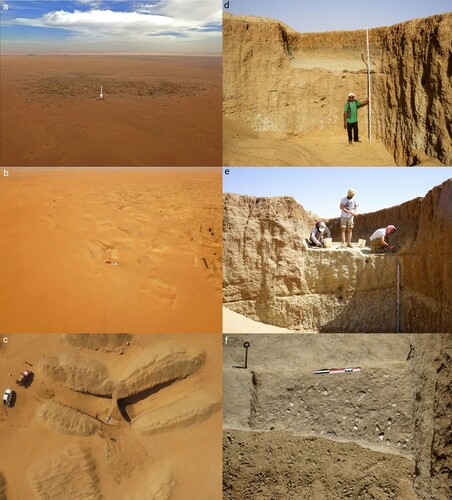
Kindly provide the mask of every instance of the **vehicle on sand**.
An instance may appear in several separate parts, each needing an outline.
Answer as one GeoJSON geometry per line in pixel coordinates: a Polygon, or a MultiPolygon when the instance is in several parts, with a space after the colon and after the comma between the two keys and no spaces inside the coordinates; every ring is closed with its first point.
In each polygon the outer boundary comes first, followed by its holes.
{"type": "Polygon", "coordinates": [[[11,405],[13,393],[14,392],[10,389],[6,389],[3,396],[3,405],[10,407],[11,405]]]}
{"type": "Polygon", "coordinates": [[[25,386],[30,377],[31,373],[30,371],[26,370],[24,371],[23,371],[17,379],[16,382],[19,386],[25,386]]]}

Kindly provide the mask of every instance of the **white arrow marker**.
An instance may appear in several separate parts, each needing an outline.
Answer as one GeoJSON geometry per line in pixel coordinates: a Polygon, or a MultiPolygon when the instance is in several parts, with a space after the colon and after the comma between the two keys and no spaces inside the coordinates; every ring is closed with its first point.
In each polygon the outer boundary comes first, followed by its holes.
{"type": "Polygon", "coordinates": [[[100,97],[102,100],[103,96],[103,92],[102,87],[101,85],[100,93],[100,97]]]}

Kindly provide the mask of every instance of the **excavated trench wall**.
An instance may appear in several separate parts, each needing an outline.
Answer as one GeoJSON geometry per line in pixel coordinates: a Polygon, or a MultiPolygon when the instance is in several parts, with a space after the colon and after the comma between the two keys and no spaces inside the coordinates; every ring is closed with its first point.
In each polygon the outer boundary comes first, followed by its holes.
{"type": "MultiPolygon", "coordinates": [[[[326,134],[343,133],[343,108],[348,92],[353,90],[359,98],[367,97],[367,68],[361,57],[366,54],[366,31],[301,34],[275,20],[225,14],[223,24],[224,112],[225,116],[258,132],[287,136],[299,136],[319,129],[326,134]]],[[[411,21],[394,26],[370,30],[372,85],[372,123],[373,137],[381,140],[399,165],[415,165],[427,160],[448,165],[452,164],[451,137],[452,94],[450,90],[451,64],[450,45],[452,13],[411,21]]],[[[360,111],[361,136],[367,135],[367,107],[360,111]]]]}
{"type": "MultiPolygon", "coordinates": [[[[395,333],[397,329],[397,263],[400,262],[400,332],[452,332],[452,252],[450,244],[452,240],[452,179],[428,192],[425,198],[413,200],[400,206],[356,217],[354,241],[360,238],[368,239],[375,229],[394,223],[398,229],[392,241],[401,247],[397,254],[377,255],[356,249],[348,251],[308,249],[305,240],[316,219],[289,197],[261,198],[225,193],[223,200],[223,240],[224,282],[223,299],[227,307],[255,320],[303,332],[338,332],[395,333]]],[[[333,227],[333,240],[339,241],[339,225],[333,227]]]]}
{"type": "MultiPolygon", "coordinates": [[[[370,236],[376,229],[392,224],[398,229],[389,239],[389,243],[398,245],[399,250],[397,254],[401,268],[400,290],[401,296],[401,332],[444,332],[449,334],[452,330],[452,180],[448,180],[427,193],[425,197],[412,200],[401,205],[368,214],[356,215],[353,236],[354,242],[359,238],[366,239],[368,245],[370,236]]],[[[336,224],[331,231],[333,239],[340,240],[340,225],[336,224]]],[[[334,222],[330,220],[328,225],[334,222]]]]}
{"type": "Polygon", "coordinates": [[[296,435],[324,436],[334,440],[354,441],[383,452],[408,454],[415,462],[413,478],[417,498],[424,500],[450,498],[450,477],[452,473],[451,435],[452,429],[450,414],[452,387],[452,334],[432,334],[428,335],[402,335],[393,337],[393,342],[381,342],[380,337],[358,336],[341,341],[337,349],[331,346],[331,336],[323,336],[314,343],[307,337],[281,335],[261,336],[229,336],[223,355],[223,405],[225,429],[264,432],[284,430],[296,435]],[[313,376],[312,369],[331,366],[331,356],[362,365],[362,373],[356,374],[313,376]],[[243,343],[246,339],[250,344],[248,370],[234,368],[243,359],[243,343]]]}
{"type": "MultiPolygon", "coordinates": [[[[264,360],[257,340],[246,337],[251,342],[249,370],[235,370],[228,358],[225,362],[227,368],[223,371],[224,399],[224,422],[226,427],[263,431],[276,431],[285,430],[297,435],[314,435],[360,443],[387,452],[412,455],[415,449],[413,415],[415,405],[412,363],[406,360],[410,348],[408,339],[400,337],[391,347],[382,347],[378,339],[365,339],[358,336],[342,356],[363,365],[361,373],[326,376],[314,376],[311,367],[313,361],[319,369],[331,364],[331,347],[315,348],[293,336],[276,340],[264,336],[261,343],[266,343],[273,353],[272,361],[264,360]],[[309,361],[299,351],[312,353],[309,361]]],[[[229,357],[234,351],[236,362],[242,357],[243,339],[240,343],[234,336],[230,338],[229,357]]]]}

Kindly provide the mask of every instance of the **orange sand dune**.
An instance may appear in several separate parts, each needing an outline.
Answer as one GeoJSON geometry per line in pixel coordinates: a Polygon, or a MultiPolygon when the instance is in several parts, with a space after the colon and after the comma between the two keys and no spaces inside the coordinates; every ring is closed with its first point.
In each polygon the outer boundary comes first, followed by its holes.
{"type": "Polygon", "coordinates": [[[0,251],[0,331],[4,333],[84,333],[156,333],[221,332],[221,171],[216,169],[66,169],[50,170],[11,168],[9,177],[1,177],[0,230],[3,236],[0,251]]]}
{"type": "Polygon", "coordinates": [[[221,59],[217,57],[194,57],[119,55],[106,57],[99,55],[40,55],[36,57],[3,55],[0,59],[1,89],[1,165],[8,166],[220,166],[222,161],[221,140],[221,59]],[[101,85],[104,96],[100,98],[101,85]]]}

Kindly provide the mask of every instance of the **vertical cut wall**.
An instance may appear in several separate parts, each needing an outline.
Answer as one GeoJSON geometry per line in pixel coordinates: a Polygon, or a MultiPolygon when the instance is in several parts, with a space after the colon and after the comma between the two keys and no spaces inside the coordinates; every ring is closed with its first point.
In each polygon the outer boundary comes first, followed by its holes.
{"type": "MultiPolygon", "coordinates": [[[[367,240],[376,229],[393,224],[399,229],[390,239],[401,247],[397,254],[379,255],[366,254],[358,250],[345,251],[307,250],[305,241],[316,218],[289,197],[259,198],[226,193],[223,198],[223,281],[225,305],[235,311],[258,321],[305,332],[380,332],[395,333],[397,329],[396,298],[396,265],[399,260],[401,269],[401,331],[417,333],[452,332],[452,179],[429,191],[426,196],[395,207],[355,217],[354,239],[363,238],[367,240]]],[[[337,224],[333,229],[333,239],[338,240],[340,228],[337,224]]]]}
{"type": "MultiPolygon", "coordinates": [[[[223,24],[224,72],[224,115],[257,131],[290,136],[299,136],[317,129],[329,134],[342,133],[343,109],[347,94],[351,89],[360,97],[367,97],[367,69],[360,56],[366,53],[365,30],[307,34],[300,34],[280,22],[271,19],[225,15],[223,24]]],[[[452,93],[450,83],[452,72],[451,40],[452,32],[452,13],[447,13],[423,19],[417,19],[389,27],[370,29],[372,68],[372,109],[374,137],[382,141],[399,165],[415,165],[427,160],[452,165],[452,93]]],[[[362,109],[360,122],[363,136],[367,133],[367,113],[362,109]]]]}

